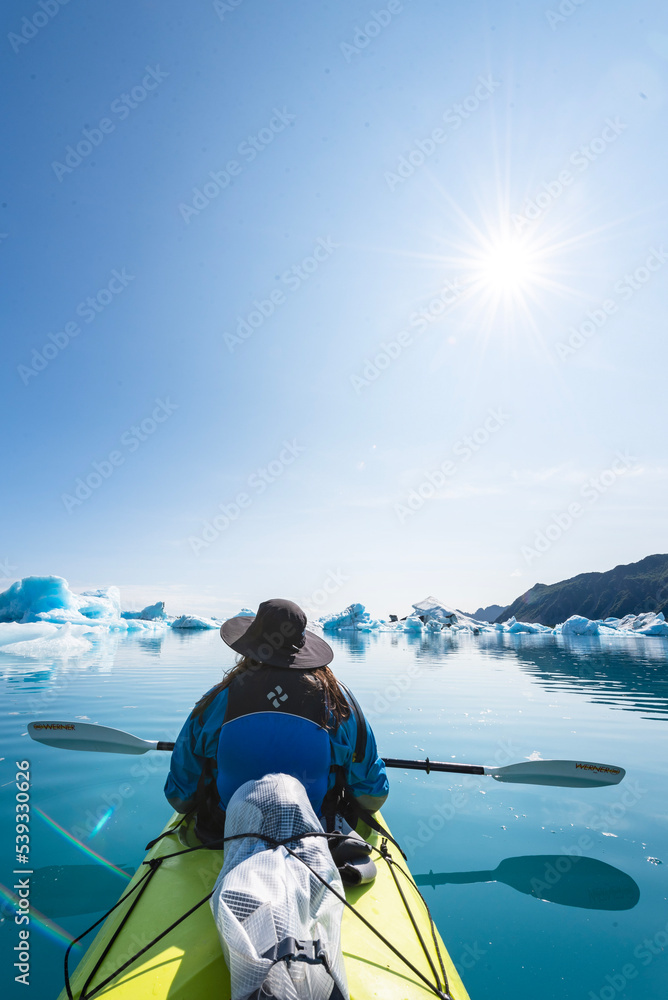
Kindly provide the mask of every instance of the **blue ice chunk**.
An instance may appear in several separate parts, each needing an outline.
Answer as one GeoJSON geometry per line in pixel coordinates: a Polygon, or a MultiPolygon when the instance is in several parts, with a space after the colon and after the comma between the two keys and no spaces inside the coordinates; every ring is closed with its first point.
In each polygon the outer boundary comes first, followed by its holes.
{"type": "Polygon", "coordinates": [[[166,618],[164,601],[158,601],[155,604],[148,606],[137,612],[133,612],[127,611],[121,612],[121,618],[128,620],[142,620],[146,621],[165,620],[166,618]]]}
{"type": "Polygon", "coordinates": [[[222,623],[213,619],[208,619],[192,615],[183,615],[171,622],[171,627],[177,629],[219,629],[222,623]]]}

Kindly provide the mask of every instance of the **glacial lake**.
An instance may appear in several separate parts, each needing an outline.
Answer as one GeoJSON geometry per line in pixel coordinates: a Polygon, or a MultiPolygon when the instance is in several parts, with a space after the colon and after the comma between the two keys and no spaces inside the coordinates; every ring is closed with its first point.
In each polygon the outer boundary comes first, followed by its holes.
{"type": "MultiPolygon", "coordinates": [[[[335,649],[334,671],[355,691],[373,726],[382,755],[500,765],[533,757],[582,759],[621,765],[628,773],[621,785],[587,790],[498,783],[490,778],[393,771],[385,817],[406,853],[446,944],[474,1000],[611,1000],[615,997],[664,1000],[668,978],[668,639],[567,639],[541,635],[415,636],[404,634],[342,633],[328,637],[335,649]]],[[[59,996],[65,941],[80,933],[112,905],[170,813],[162,791],[170,756],[164,752],[137,757],[58,751],[29,741],[25,724],[34,719],[86,720],[123,729],[145,738],[173,740],[194,702],[234,661],[216,633],[182,633],[169,629],[158,635],[109,635],[78,659],[48,662],[0,654],[2,724],[0,731],[3,842],[1,942],[5,996],[45,999],[59,996]],[[17,934],[9,890],[14,883],[14,761],[30,761],[31,783],[32,956],[30,992],[13,981],[12,963],[17,934]]]]}

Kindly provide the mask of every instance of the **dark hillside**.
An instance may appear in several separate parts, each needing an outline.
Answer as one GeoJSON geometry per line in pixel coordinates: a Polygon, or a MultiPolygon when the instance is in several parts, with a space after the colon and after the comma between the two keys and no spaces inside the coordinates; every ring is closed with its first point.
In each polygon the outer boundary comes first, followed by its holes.
{"type": "Polygon", "coordinates": [[[552,626],[576,614],[583,615],[591,619],[603,619],[651,611],[662,612],[668,617],[668,554],[656,554],[627,565],[620,565],[609,571],[584,573],[567,580],[549,585],[537,584],[513,602],[496,621],[504,621],[514,615],[519,621],[536,622],[552,626]]]}

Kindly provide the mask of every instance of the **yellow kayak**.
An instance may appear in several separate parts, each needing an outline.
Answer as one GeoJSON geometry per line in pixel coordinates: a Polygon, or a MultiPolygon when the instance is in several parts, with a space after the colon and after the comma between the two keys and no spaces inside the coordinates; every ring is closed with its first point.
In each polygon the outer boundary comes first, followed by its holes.
{"type": "MultiPolygon", "coordinates": [[[[191,828],[175,813],[164,831],[169,834],[158,839],[123,894],[123,900],[109,916],[70,979],[73,1000],[211,1000],[230,1000],[230,982],[210,904],[206,901],[141,954],[137,954],[211,892],[224,860],[222,851],[186,849],[197,843],[191,828]],[[148,879],[149,864],[165,856],[148,879]],[[144,879],[143,887],[131,892],[144,879]]],[[[454,1000],[470,999],[399,851],[388,841],[387,846],[391,861],[387,863],[374,851],[378,872],[374,882],[346,889],[346,898],[356,912],[343,908],[342,947],[351,1000],[424,1000],[429,997],[450,997],[454,1000]]],[[[371,845],[381,847],[382,835],[365,826],[358,829],[371,845]]],[[[59,1000],[69,1000],[64,989],[59,1000]]]]}

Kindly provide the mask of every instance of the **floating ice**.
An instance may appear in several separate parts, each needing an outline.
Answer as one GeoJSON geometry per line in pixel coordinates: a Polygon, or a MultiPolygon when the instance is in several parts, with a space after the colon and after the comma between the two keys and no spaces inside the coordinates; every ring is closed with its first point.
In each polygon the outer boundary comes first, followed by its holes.
{"type": "Polygon", "coordinates": [[[88,592],[78,595],[71,592],[65,579],[55,576],[43,577],[28,577],[16,582],[6,591],[0,594],[0,622],[10,622],[27,623],[39,621],[61,624],[86,624],[92,621],[107,623],[120,622],[120,595],[117,587],[88,592]]]}
{"type": "Polygon", "coordinates": [[[545,626],[538,623],[526,623],[513,620],[512,624],[507,623],[507,628],[503,625],[500,626],[500,630],[514,634],[521,633],[536,634],[540,632],[547,632],[552,633],[553,630],[548,626],[545,626]]]}
{"type": "Polygon", "coordinates": [[[171,627],[175,629],[219,629],[223,622],[212,619],[208,619],[192,615],[183,615],[171,622],[171,627]]]}
{"type": "Polygon", "coordinates": [[[14,644],[18,642],[52,637],[59,631],[59,627],[53,624],[40,622],[21,624],[12,622],[10,623],[0,623],[0,649],[9,644],[14,644]]]}
{"type": "Polygon", "coordinates": [[[668,636],[668,625],[663,614],[650,612],[638,615],[629,615],[621,619],[591,620],[583,616],[573,615],[568,620],[553,627],[534,622],[518,622],[514,616],[503,623],[490,623],[479,621],[459,611],[454,612],[441,602],[431,597],[412,605],[416,612],[399,621],[388,621],[384,619],[373,619],[361,603],[350,604],[344,611],[325,616],[312,624],[321,626],[325,632],[354,631],[380,631],[403,632],[418,634],[425,632],[447,635],[477,635],[483,633],[491,633],[563,636],[622,636],[627,637],[650,636],[668,636]]]}
{"type": "MultiPolygon", "coordinates": [[[[26,639],[5,644],[0,647],[0,653],[5,654],[44,659],[56,657],[63,658],[75,657],[89,651],[92,647],[92,643],[81,634],[83,628],[67,624],[60,626],[50,626],[54,631],[50,634],[26,639]]],[[[32,627],[29,625],[17,626],[23,629],[32,627]]]]}
{"type": "Polygon", "coordinates": [[[325,631],[339,631],[343,630],[368,631],[380,627],[382,623],[371,618],[362,603],[350,604],[343,612],[321,618],[320,623],[325,631]]]}
{"type": "Polygon", "coordinates": [[[440,624],[455,624],[458,620],[458,613],[453,609],[448,607],[432,595],[419,602],[412,605],[415,614],[425,622],[434,621],[440,624]]]}
{"type": "Polygon", "coordinates": [[[599,634],[598,623],[582,616],[574,615],[560,626],[562,635],[592,635],[599,634]]]}
{"type": "MultiPolygon", "coordinates": [[[[21,652],[14,646],[36,640],[50,642],[49,649],[67,649],[83,651],[91,647],[88,640],[82,640],[82,635],[114,631],[151,632],[163,630],[171,626],[178,629],[209,629],[221,627],[219,622],[194,615],[182,615],[175,619],[166,615],[164,601],[159,601],[138,612],[122,612],[119,589],[114,587],[77,594],[71,591],[65,579],[57,576],[28,577],[16,582],[0,595],[0,649],[14,653],[21,652]],[[56,637],[57,626],[73,626],[69,632],[56,637]]],[[[28,650],[38,650],[38,645],[26,647],[25,655],[35,655],[28,650]]]]}
{"type": "Polygon", "coordinates": [[[159,620],[164,620],[168,617],[165,612],[165,601],[159,601],[154,604],[146,607],[138,612],[131,612],[129,611],[121,612],[121,618],[128,620],[144,620],[148,621],[159,620]]]}

